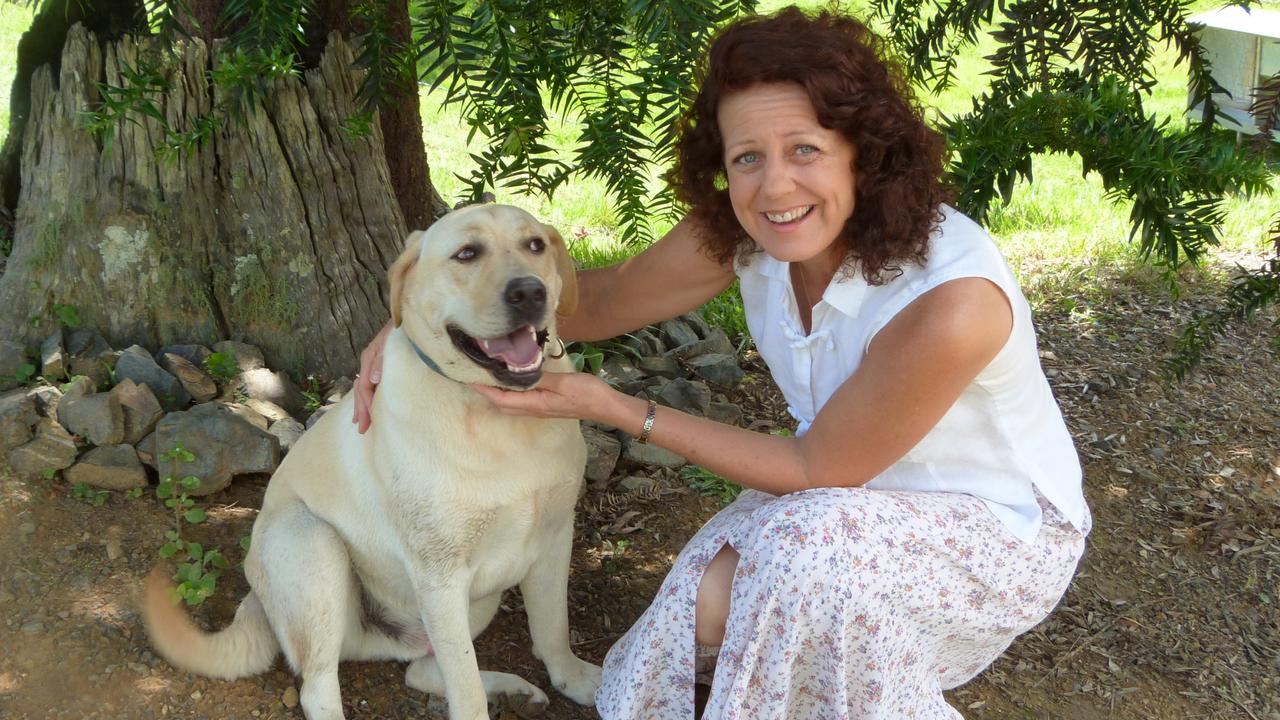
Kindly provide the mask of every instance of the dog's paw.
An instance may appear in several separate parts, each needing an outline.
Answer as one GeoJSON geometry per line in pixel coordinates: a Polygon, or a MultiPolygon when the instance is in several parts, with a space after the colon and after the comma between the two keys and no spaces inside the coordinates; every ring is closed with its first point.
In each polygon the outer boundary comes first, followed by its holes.
{"type": "Polygon", "coordinates": [[[530,718],[539,716],[544,712],[549,703],[549,698],[539,689],[531,685],[532,692],[513,692],[500,694],[490,697],[490,717],[503,719],[512,714],[519,718],[530,718]]]}
{"type": "Polygon", "coordinates": [[[596,693],[602,683],[602,670],[600,666],[582,660],[572,656],[563,666],[555,669],[548,668],[554,687],[578,704],[593,707],[596,693]]]}

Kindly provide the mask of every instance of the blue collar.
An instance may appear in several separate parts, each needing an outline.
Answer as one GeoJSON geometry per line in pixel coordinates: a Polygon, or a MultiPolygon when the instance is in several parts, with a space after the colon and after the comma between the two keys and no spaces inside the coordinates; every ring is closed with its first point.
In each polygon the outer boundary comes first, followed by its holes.
{"type": "Polygon", "coordinates": [[[447,376],[436,362],[435,362],[418,347],[414,341],[405,334],[405,338],[409,343],[411,347],[416,354],[429,368],[447,379],[453,380],[447,376]]]}

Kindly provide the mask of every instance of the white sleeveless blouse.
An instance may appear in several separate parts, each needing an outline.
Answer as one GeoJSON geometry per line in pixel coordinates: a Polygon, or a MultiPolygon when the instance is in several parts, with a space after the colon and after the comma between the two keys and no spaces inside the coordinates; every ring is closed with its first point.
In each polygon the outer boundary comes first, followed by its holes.
{"type": "Polygon", "coordinates": [[[868,285],[860,273],[834,278],[812,312],[811,333],[805,336],[790,281],[789,266],[762,253],[753,254],[747,264],[735,263],[750,332],[799,425],[797,435],[803,434],[832,394],[857,369],[873,338],[894,316],[922,294],[950,280],[967,277],[987,278],[1006,293],[1014,313],[1013,329],[1005,346],[971,383],[933,429],[900,460],[865,485],[870,489],[957,492],[978,496],[1018,539],[1029,542],[1035,538],[1043,521],[1036,490],[1076,528],[1087,533],[1091,522],[1082,491],[1082,472],[1072,440],[1040,365],[1030,308],[1013,275],[990,236],[973,221],[952,208],[943,207],[945,219],[931,237],[926,265],[907,265],[900,276],[881,286],[868,285]]]}

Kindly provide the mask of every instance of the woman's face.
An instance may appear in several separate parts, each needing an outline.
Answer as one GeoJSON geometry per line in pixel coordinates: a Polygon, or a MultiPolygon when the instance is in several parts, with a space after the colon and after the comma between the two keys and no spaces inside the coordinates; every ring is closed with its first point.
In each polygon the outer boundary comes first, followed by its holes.
{"type": "Polygon", "coordinates": [[[805,262],[825,253],[838,264],[844,254],[832,245],[855,208],[854,146],[838,131],[822,127],[805,90],[797,84],[759,84],[725,96],[718,107],[718,123],[724,143],[724,161],[730,198],[737,219],[747,233],[773,258],[787,262],[805,262]]]}

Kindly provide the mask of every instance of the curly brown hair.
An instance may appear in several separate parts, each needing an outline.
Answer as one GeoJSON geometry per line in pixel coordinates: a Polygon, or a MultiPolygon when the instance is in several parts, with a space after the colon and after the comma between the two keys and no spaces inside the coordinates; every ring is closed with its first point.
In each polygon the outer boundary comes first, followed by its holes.
{"type": "Polygon", "coordinates": [[[940,135],[928,127],[903,75],[886,55],[884,43],[862,23],[850,17],[826,11],[811,16],[792,6],[771,16],[748,18],[731,24],[717,35],[705,56],[700,75],[700,91],[680,121],[676,161],[667,178],[680,201],[688,205],[705,247],[721,262],[731,262],[736,255],[745,260],[757,248],[736,220],[727,190],[721,133],[717,121],[717,108],[725,95],[764,83],[795,83],[806,90],[821,126],[840,132],[854,146],[855,208],[839,237],[846,249],[845,271],[859,269],[870,284],[882,284],[900,272],[903,262],[924,262],[930,233],[942,219],[940,206],[950,198],[950,189],[941,181],[946,147],[940,135]]]}

